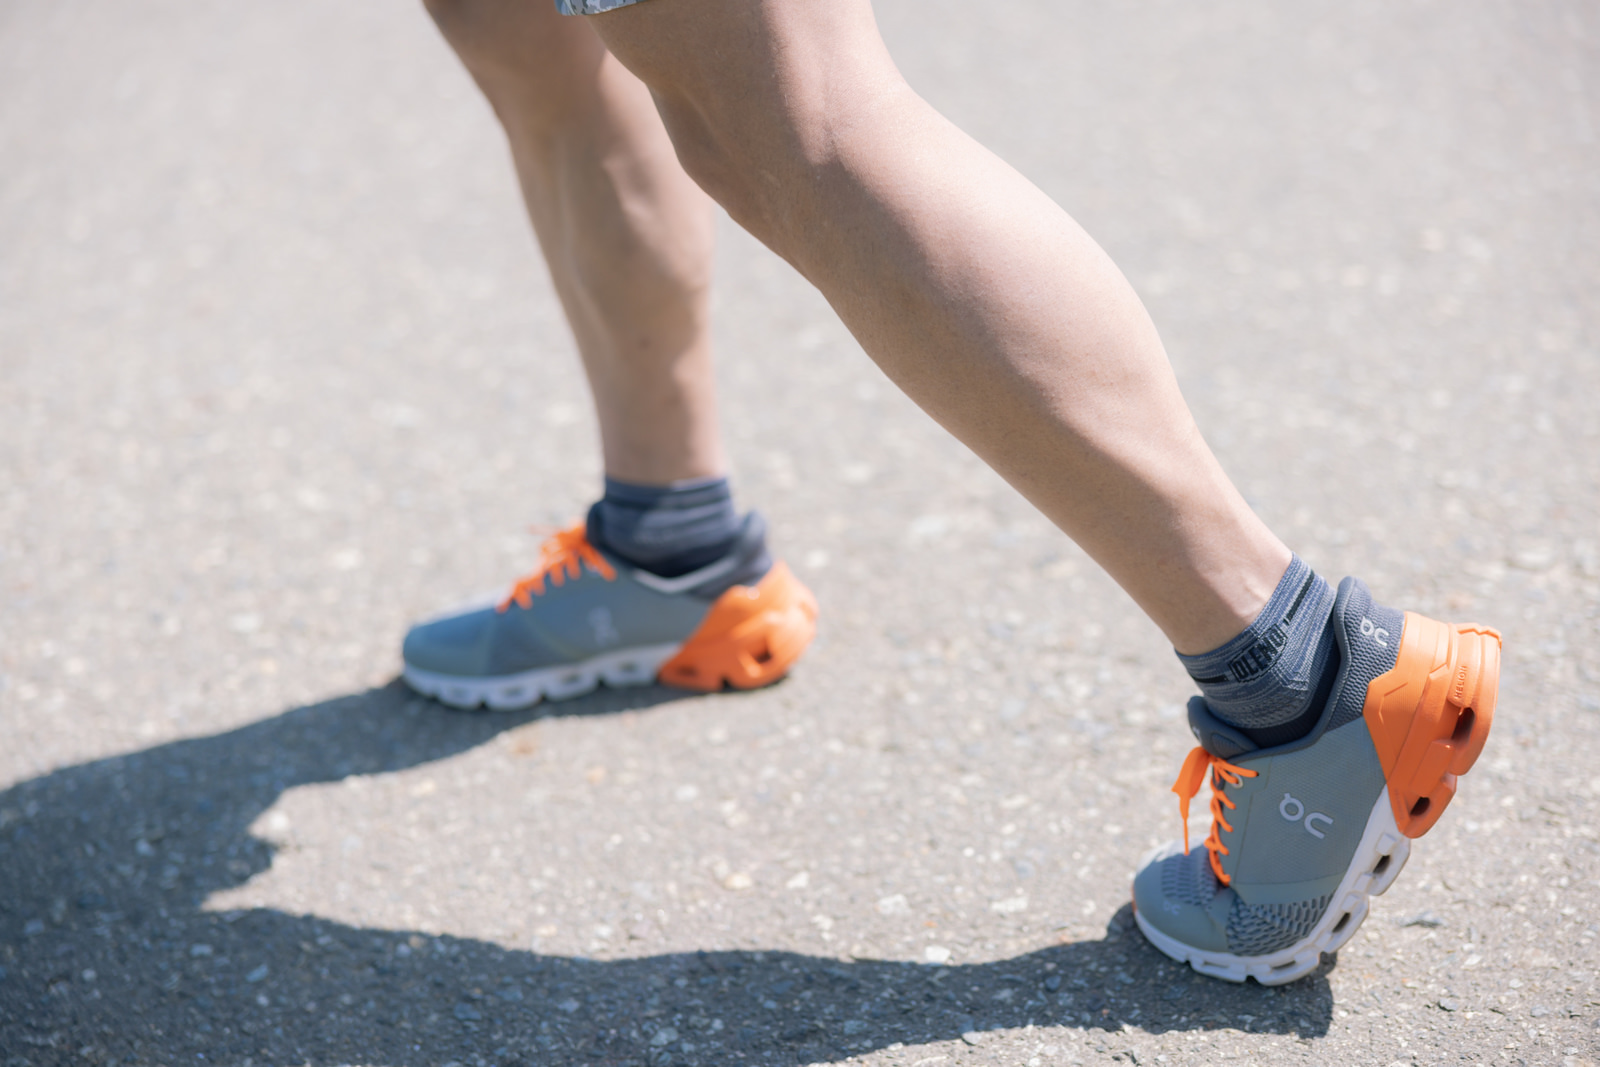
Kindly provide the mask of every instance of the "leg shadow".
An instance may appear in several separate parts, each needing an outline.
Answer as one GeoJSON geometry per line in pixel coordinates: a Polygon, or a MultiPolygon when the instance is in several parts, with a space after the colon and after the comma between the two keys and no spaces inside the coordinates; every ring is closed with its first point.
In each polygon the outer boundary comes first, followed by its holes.
{"type": "MultiPolygon", "coordinates": [[[[1230,1027],[1316,1036],[1326,1032],[1333,1007],[1325,970],[1279,991],[1207,981],[1165,960],[1135,932],[1126,907],[1101,939],[1055,946],[999,962],[935,967],[876,960],[841,961],[784,951],[687,953],[604,961],[541,955],[468,939],[358,927],[265,909],[221,913],[202,910],[210,894],[242,883],[270,866],[273,848],[247,829],[287,788],[415,767],[471,749],[547,710],[505,715],[459,714],[423,703],[398,684],[294,710],[233,731],[65,768],[0,794],[0,1067],[61,1063],[287,1063],[638,1065],[813,1062],[887,1046],[946,1040],[1031,1024],[1091,1027],[1114,1052],[1127,1022],[1150,1032],[1230,1027]]],[[[553,708],[556,714],[604,715],[666,702],[684,694],[647,689],[600,693],[553,708]]]]}

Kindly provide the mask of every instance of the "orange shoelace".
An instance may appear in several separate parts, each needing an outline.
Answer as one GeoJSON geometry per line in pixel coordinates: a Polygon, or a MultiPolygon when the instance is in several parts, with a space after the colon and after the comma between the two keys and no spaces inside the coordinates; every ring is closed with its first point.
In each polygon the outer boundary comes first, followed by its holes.
{"type": "Polygon", "coordinates": [[[1189,853],[1188,819],[1190,800],[1195,797],[1209,771],[1211,779],[1212,796],[1210,804],[1213,820],[1211,831],[1204,843],[1209,853],[1210,864],[1219,882],[1226,887],[1231,880],[1222,868],[1220,857],[1230,853],[1220,840],[1220,833],[1234,829],[1224,816],[1223,809],[1233,810],[1237,805],[1223,792],[1227,785],[1239,785],[1244,777],[1256,777],[1258,772],[1234,765],[1198,746],[1188,755],[1172,788],[1178,799],[1184,826],[1184,853],[1189,853]]]}
{"type": "Polygon", "coordinates": [[[587,541],[585,526],[581,523],[552,535],[541,546],[540,557],[531,573],[516,582],[509,594],[497,607],[498,612],[505,613],[514,602],[524,609],[531,607],[531,597],[545,593],[547,579],[558,588],[568,579],[580,577],[585,564],[609,581],[616,578],[615,568],[587,541]]]}

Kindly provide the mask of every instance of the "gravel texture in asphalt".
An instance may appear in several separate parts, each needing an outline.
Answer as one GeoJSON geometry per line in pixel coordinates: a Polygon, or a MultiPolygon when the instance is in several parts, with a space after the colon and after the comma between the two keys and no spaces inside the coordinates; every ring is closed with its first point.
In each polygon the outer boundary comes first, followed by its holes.
{"type": "Polygon", "coordinates": [[[1163,958],[1131,927],[1127,889],[1138,856],[1181,829],[1169,786],[1191,742],[1180,711],[1191,688],[1159,634],[1084,555],[889,385],[803,280],[732,225],[722,227],[716,309],[725,415],[740,500],[768,514],[777,547],[823,602],[822,636],[789,680],[754,694],[700,696],[647,687],[506,715],[452,714],[395,681],[406,623],[522,574],[538,544],[524,529],[580,515],[600,479],[587,396],[489,111],[415,3],[10,0],[0,23],[0,1064],[906,1064],[1594,1064],[1600,1055],[1600,78],[1600,8],[1589,2],[1264,4],[882,1],[879,18],[913,86],[1069,209],[1110,251],[1149,305],[1204,431],[1254,507],[1323,575],[1360,574],[1384,602],[1503,629],[1507,655],[1496,727],[1477,769],[1353,942],[1306,980],[1276,990],[1205,980],[1163,958]]]}

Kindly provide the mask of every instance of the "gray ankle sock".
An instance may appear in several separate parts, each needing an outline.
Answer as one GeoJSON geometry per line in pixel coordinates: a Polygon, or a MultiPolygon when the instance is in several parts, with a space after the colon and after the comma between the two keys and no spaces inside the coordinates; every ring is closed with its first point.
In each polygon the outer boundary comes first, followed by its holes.
{"type": "Polygon", "coordinates": [[[677,577],[713,563],[731,551],[742,526],[733,505],[729,483],[725,477],[695,479],[658,486],[637,485],[606,477],[604,495],[589,511],[588,536],[592,542],[640,568],[663,577],[677,577]]]}
{"type": "Polygon", "coordinates": [[[1333,631],[1329,623],[1335,599],[1334,589],[1296,555],[1266,605],[1244,632],[1210,653],[1178,657],[1200,689],[1208,707],[1217,718],[1238,729],[1264,748],[1286,743],[1310,733],[1320,715],[1340,662],[1333,631]]]}

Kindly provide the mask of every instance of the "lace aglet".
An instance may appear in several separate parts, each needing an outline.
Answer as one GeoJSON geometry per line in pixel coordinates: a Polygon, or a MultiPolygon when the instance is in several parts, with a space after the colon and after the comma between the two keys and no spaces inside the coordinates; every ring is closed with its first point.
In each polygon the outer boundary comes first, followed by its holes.
{"type": "Polygon", "coordinates": [[[1178,798],[1183,825],[1184,847],[1184,855],[1189,853],[1189,837],[1188,826],[1189,802],[1197,793],[1210,763],[1210,754],[1202,747],[1195,747],[1189,754],[1171,790],[1178,798]]]}

